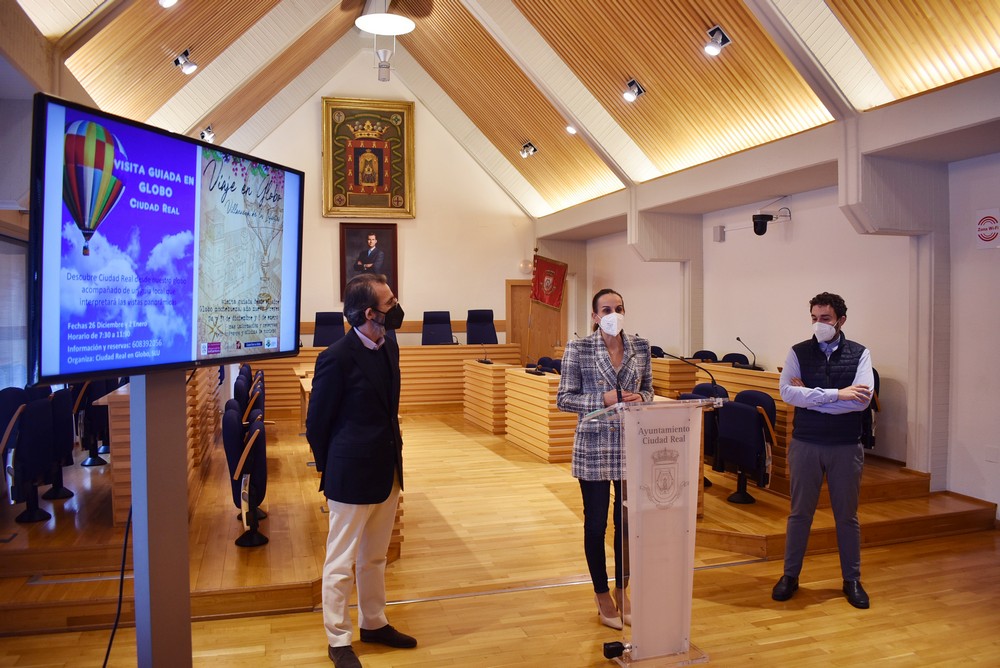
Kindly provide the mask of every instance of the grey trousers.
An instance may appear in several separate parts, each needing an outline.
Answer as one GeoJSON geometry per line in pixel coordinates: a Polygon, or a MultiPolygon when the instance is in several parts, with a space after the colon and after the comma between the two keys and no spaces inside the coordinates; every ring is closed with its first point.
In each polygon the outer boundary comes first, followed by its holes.
{"type": "Polygon", "coordinates": [[[787,523],[784,563],[784,575],[798,577],[801,571],[812,523],[824,477],[827,481],[835,524],[843,580],[860,580],[860,526],[857,513],[864,454],[862,444],[826,445],[802,441],[793,438],[789,445],[789,461],[791,492],[791,510],[787,523]]]}

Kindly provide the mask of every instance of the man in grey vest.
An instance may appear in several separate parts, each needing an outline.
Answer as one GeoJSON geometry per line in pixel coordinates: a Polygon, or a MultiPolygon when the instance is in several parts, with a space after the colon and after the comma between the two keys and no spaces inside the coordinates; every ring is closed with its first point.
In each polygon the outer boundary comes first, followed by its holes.
{"type": "Polygon", "coordinates": [[[824,292],[809,300],[814,336],[791,347],[780,376],[780,395],[786,403],[795,407],[793,433],[788,452],[791,489],[791,510],[787,522],[784,574],[773,588],[772,599],[779,601],[789,600],[795,593],[824,476],[827,481],[835,522],[844,593],[849,603],[857,608],[869,609],[869,598],[860,582],[860,526],[857,513],[863,464],[862,413],[872,400],[873,374],[870,353],[863,345],[847,339],[841,329],[846,319],[847,306],[839,295],[824,292]]]}

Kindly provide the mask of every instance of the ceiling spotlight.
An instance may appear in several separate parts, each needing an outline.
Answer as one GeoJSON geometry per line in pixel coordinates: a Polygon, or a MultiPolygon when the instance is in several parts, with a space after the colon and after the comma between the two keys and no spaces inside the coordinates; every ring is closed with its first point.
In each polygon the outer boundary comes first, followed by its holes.
{"type": "Polygon", "coordinates": [[[391,36],[406,34],[415,29],[415,23],[410,19],[399,15],[388,13],[389,0],[385,0],[382,13],[373,13],[363,14],[355,20],[356,27],[363,31],[376,35],[391,36]]]}
{"type": "Polygon", "coordinates": [[[201,139],[209,143],[214,143],[215,134],[211,125],[208,125],[205,129],[200,132],[201,139]]]}
{"type": "Polygon", "coordinates": [[[705,53],[711,56],[715,56],[721,53],[722,48],[730,44],[731,40],[726,34],[720,26],[716,25],[707,31],[710,39],[704,46],[705,53]]]}
{"type": "Polygon", "coordinates": [[[533,155],[537,152],[537,148],[530,142],[526,142],[520,150],[520,155],[523,159],[533,155]]]}
{"type": "Polygon", "coordinates": [[[169,8],[175,6],[178,0],[158,0],[159,4],[162,8],[169,8]]]}
{"type": "Polygon", "coordinates": [[[626,83],[627,90],[623,94],[623,98],[628,102],[633,102],[640,96],[645,93],[644,87],[633,78],[626,83]]]}
{"type": "Polygon", "coordinates": [[[184,74],[189,75],[197,70],[198,66],[190,57],[189,49],[185,49],[174,61],[174,65],[179,67],[184,74]]]}
{"type": "Polygon", "coordinates": [[[567,133],[574,135],[577,133],[577,129],[573,126],[571,125],[567,125],[566,128],[567,133]]]}

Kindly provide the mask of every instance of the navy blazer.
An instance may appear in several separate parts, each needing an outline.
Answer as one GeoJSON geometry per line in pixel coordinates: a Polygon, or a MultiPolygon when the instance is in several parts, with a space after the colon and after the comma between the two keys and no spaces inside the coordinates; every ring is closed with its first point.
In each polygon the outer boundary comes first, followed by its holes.
{"type": "Polygon", "coordinates": [[[312,450],[318,471],[322,474],[320,488],[328,498],[341,503],[372,504],[384,502],[390,494],[395,475],[402,489],[402,441],[398,418],[400,390],[399,349],[395,342],[387,338],[381,351],[368,350],[360,340],[356,331],[352,329],[343,338],[332,344],[317,357],[306,423],[306,436],[312,450]],[[386,387],[383,366],[388,361],[391,383],[386,387]]]}

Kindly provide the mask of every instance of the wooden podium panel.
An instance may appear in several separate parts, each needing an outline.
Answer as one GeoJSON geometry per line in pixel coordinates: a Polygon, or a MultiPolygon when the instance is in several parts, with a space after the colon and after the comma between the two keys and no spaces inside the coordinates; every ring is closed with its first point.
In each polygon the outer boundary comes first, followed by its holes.
{"type": "Polygon", "coordinates": [[[506,378],[505,371],[513,366],[504,363],[485,364],[472,360],[464,360],[464,396],[463,411],[465,419],[485,429],[492,434],[501,434],[505,432],[506,406],[505,386],[506,378]]]}
{"type": "Polygon", "coordinates": [[[506,425],[507,441],[550,463],[571,461],[577,414],[559,411],[556,404],[560,375],[547,373],[542,376],[530,375],[522,368],[506,369],[506,425]]]}
{"type": "MultiPolygon", "coordinates": [[[[464,390],[464,361],[482,358],[484,350],[490,359],[497,363],[520,365],[520,344],[400,346],[401,387],[400,413],[417,410],[425,412],[457,411],[462,409],[464,390]]],[[[266,411],[269,419],[287,419],[303,422],[301,373],[303,369],[314,369],[317,356],[326,348],[318,347],[303,347],[297,356],[252,362],[253,370],[264,369],[267,380],[266,411]]]]}
{"type": "Polygon", "coordinates": [[[673,399],[677,399],[680,393],[690,392],[697,383],[696,375],[698,371],[696,367],[678,360],[667,358],[653,358],[651,362],[654,394],[673,399]]]}
{"type": "Polygon", "coordinates": [[[401,388],[400,411],[414,410],[438,412],[462,409],[464,395],[464,361],[483,358],[484,352],[496,363],[515,365],[520,363],[520,344],[494,344],[490,345],[450,345],[400,346],[401,388]]]}

